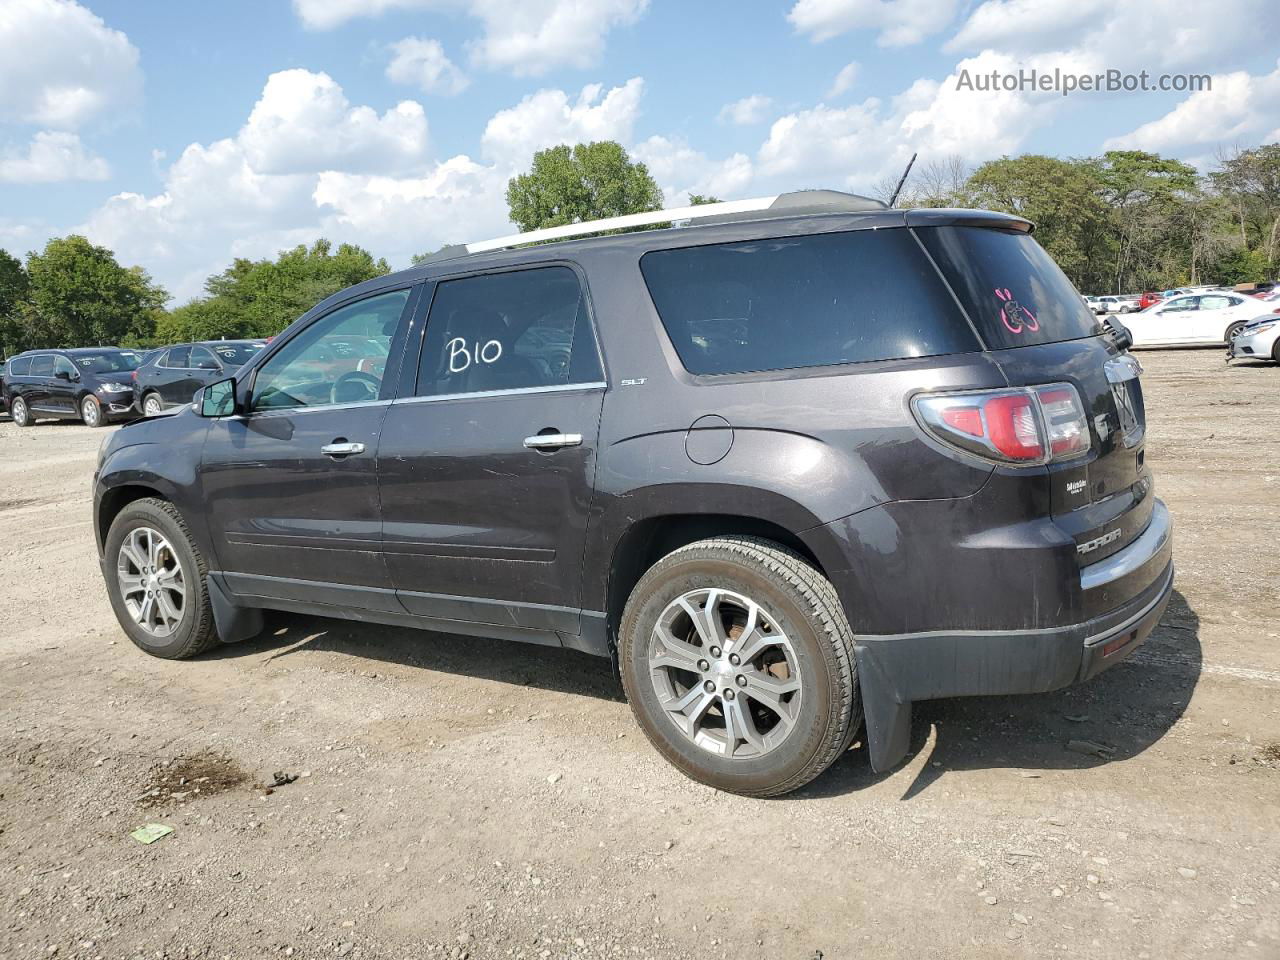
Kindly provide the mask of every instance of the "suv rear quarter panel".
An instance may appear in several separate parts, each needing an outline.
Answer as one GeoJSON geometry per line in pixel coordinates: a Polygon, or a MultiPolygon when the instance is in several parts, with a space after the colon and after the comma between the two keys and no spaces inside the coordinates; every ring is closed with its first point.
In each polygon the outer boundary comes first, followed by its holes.
{"type": "MultiPolygon", "coordinates": [[[[884,536],[863,533],[854,538],[827,525],[896,501],[948,500],[975,495],[991,477],[995,468],[946,454],[917,430],[908,405],[911,394],[920,389],[973,389],[1005,386],[1005,376],[986,354],[974,353],[745,374],[694,377],[683,368],[656,313],[639,269],[639,251],[622,255],[613,247],[580,258],[589,277],[610,379],[600,429],[595,501],[585,560],[584,608],[605,610],[612,551],[633,523],[671,514],[728,514],[770,521],[799,536],[823,562],[845,567],[844,551],[851,549],[878,556],[892,550],[894,537],[882,521],[877,528],[884,536]],[[716,462],[696,463],[686,452],[695,420],[720,417],[730,426],[714,426],[713,456],[728,448],[716,462]]],[[[860,605],[842,596],[855,622],[860,605]]]]}

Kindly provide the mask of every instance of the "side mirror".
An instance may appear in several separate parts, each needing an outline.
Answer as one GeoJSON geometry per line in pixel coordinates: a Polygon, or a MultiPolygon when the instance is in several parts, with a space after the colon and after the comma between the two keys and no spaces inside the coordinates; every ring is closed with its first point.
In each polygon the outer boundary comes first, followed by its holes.
{"type": "Polygon", "coordinates": [[[1123,351],[1130,349],[1133,345],[1133,341],[1131,333],[1129,329],[1118,321],[1111,318],[1106,318],[1103,322],[1112,337],[1118,350],[1123,351]]]}
{"type": "Polygon", "coordinates": [[[199,399],[198,408],[199,415],[203,417],[216,418],[230,416],[236,414],[236,382],[234,378],[229,378],[208,385],[196,394],[199,399]]]}

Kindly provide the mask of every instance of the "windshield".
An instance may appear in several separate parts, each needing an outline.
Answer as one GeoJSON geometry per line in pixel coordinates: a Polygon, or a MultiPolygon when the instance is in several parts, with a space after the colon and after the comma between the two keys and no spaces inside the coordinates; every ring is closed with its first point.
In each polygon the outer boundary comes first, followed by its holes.
{"type": "MultiPolygon", "coordinates": [[[[1099,323],[1060,268],[1029,234],[979,227],[945,226],[917,228],[917,233],[989,347],[995,349],[1057,342],[1095,336],[1103,333],[1099,323]]],[[[1108,295],[1101,302],[1116,303],[1116,298],[1108,295]]]]}
{"type": "Polygon", "coordinates": [[[241,366],[263,349],[264,343],[239,343],[215,342],[205,344],[217,357],[224,366],[241,366]]]}
{"type": "Polygon", "coordinates": [[[139,355],[131,351],[112,351],[94,354],[74,354],[71,359],[79,370],[94,374],[124,372],[129,372],[137,369],[141,362],[139,355]]]}

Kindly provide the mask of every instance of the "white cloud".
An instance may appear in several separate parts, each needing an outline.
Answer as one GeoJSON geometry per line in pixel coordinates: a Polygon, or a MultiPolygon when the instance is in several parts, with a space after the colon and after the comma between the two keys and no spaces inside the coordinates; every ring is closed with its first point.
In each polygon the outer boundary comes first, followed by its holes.
{"type": "Polygon", "coordinates": [[[843,108],[821,104],[777,118],[755,160],[759,176],[754,188],[766,192],[814,187],[831,187],[866,192],[887,176],[899,174],[914,150],[929,158],[956,155],[973,164],[1016,152],[1030,132],[1051,121],[1063,100],[1050,94],[990,93],[956,89],[957,74],[965,68],[974,73],[1011,69],[1014,60],[988,52],[960,62],[943,82],[921,79],[887,102],[875,97],[843,108]]]}
{"type": "Polygon", "coordinates": [[[462,72],[446,55],[441,44],[436,39],[413,37],[407,37],[391,45],[393,56],[386,69],[386,77],[394,83],[416,86],[428,93],[435,93],[448,96],[459,93],[468,86],[468,81],[462,72]]]}
{"type": "Polygon", "coordinates": [[[1253,33],[1275,13],[1273,0],[1216,0],[1209,13],[1201,0],[1146,0],[1142,3],[1117,3],[1113,0],[984,0],[943,48],[956,51],[996,50],[1011,55],[1059,53],[1071,58],[1090,56],[1105,70],[1186,69],[1198,72],[1234,66],[1242,55],[1251,51],[1253,33]]]}
{"type": "Polygon", "coordinates": [[[44,131],[36,133],[25,149],[10,148],[0,152],[0,182],[23,183],[48,183],[78,180],[94,181],[107,179],[110,175],[109,165],[104,159],[86,150],[77,134],[67,132],[44,131]]]}
{"type": "Polygon", "coordinates": [[[540,75],[559,65],[586,68],[599,62],[603,53],[605,36],[611,29],[635,23],[647,8],[648,0],[521,0],[517,4],[505,0],[471,0],[470,9],[483,20],[485,29],[482,38],[471,50],[477,63],[491,68],[508,70],[516,75],[540,75]]]}
{"type": "Polygon", "coordinates": [[[787,17],[797,31],[808,35],[817,43],[851,31],[869,29],[879,30],[877,44],[886,47],[904,46],[921,42],[924,38],[945,28],[954,14],[957,0],[796,0],[787,17]]]}
{"type": "Polygon", "coordinates": [[[101,19],[71,0],[4,0],[0,15],[0,119],[34,124],[48,128],[73,129],[109,109],[127,105],[137,96],[141,83],[137,51],[122,32],[107,27],[101,19]]]}
{"type": "Polygon", "coordinates": [[[636,77],[602,95],[603,85],[593,83],[583,88],[576,101],[571,101],[567,93],[557,89],[543,89],[527,96],[516,106],[500,111],[491,118],[484,131],[481,142],[483,156],[496,161],[526,166],[535,151],[559,144],[611,140],[629,143],[638,113],[644,87],[643,79],[636,77]]]}
{"type": "Polygon", "coordinates": [[[306,26],[313,29],[331,29],[360,16],[377,16],[392,10],[430,10],[461,13],[481,20],[483,35],[469,47],[474,61],[481,66],[506,70],[517,75],[539,75],[559,66],[584,68],[597,64],[602,56],[606,34],[614,28],[633,24],[646,11],[649,0],[428,0],[292,0],[295,11],[306,26]]]}
{"type": "Polygon", "coordinates": [[[272,73],[238,138],[255,172],[285,174],[336,169],[382,171],[401,169],[425,160],[428,138],[427,121],[421,104],[405,100],[380,116],[370,106],[351,107],[340,86],[325,73],[314,73],[301,68],[272,73]]]}
{"type": "Polygon", "coordinates": [[[757,94],[746,97],[724,106],[719,113],[718,118],[721,122],[726,122],[744,126],[757,124],[763,122],[774,102],[769,97],[757,94]]]}
{"type": "Polygon", "coordinates": [[[1162,117],[1144,124],[1127,134],[1109,139],[1103,146],[1107,149],[1140,149],[1157,152],[1235,141],[1267,142],[1276,140],[1276,127],[1280,122],[1280,62],[1271,74],[1257,76],[1241,71],[1213,76],[1211,89],[1194,92],[1162,117]]]}
{"type": "Polygon", "coordinates": [[[825,95],[829,99],[833,99],[841,96],[854,86],[860,72],[860,65],[855,61],[847,64],[838,72],[831,86],[825,95]]]}
{"type": "MultiPolygon", "coordinates": [[[[375,113],[371,108],[351,106],[341,88],[327,75],[298,70],[272,74],[244,126],[233,137],[190,145],[162,172],[165,188],[156,194],[121,193],[110,198],[74,229],[115,250],[123,262],[144,264],[179,302],[199,293],[206,277],[225,268],[233,257],[262,257],[321,236],[362,244],[393,263],[406,264],[412,254],[455,242],[510,232],[504,193],[508,178],[527,168],[534,150],[555,144],[610,138],[630,144],[643,90],[640,77],[612,89],[590,84],[575,97],[560,90],[541,90],[494,116],[484,130],[481,160],[463,155],[435,163],[425,153],[425,124],[418,125],[418,111],[375,113]],[[362,138],[374,141],[378,152],[395,154],[395,163],[377,162],[362,138]]],[[[0,238],[12,232],[0,221],[0,238]]]]}
{"type": "Polygon", "coordinates": [[[751,183],[755,171],[751,159],[743,153],[736,153],[723,160],[713,160],[682,141],[673,140],[660,136],[653,136],[631,148],[630,154],[634,159],[644,162],[663,192],[665,205],[670,207],[687,205],[690,194],[708,195],[723,199],[740,197],[751,183]]]}
{"type": "Polygon", "coordinates": [[[353,175],[335,172],[322,174],[313,195],[314,201],[326,213],[325,221],[333,235],[357,240],[403,263],[413,254],[429,251],[450,243],[462,243],[511,232],[504,192],[510,171],[476,162],[467,156],[457,156],[434,166],[422,176],[403,178],[353,175]]]}

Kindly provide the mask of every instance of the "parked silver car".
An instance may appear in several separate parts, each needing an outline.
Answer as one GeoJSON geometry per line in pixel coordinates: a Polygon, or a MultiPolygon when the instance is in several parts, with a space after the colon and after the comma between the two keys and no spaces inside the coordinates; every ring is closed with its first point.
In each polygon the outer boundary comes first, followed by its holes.
{"type": "Polygon", "coordinates": [[[1228,362],[1233,359],[1270,359],[1280,363],[1280,316],[1268,315],[1252,321],[1242,328],[1237,335],[1228,342],[1227,356],[1228,362]]]}

